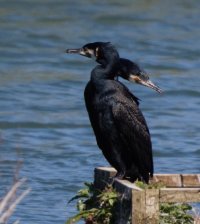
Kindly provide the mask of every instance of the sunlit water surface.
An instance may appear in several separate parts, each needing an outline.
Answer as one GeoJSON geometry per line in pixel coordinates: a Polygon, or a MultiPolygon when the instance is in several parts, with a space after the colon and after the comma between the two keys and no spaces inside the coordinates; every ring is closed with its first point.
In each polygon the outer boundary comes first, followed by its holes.
{"type": "Polygon", "coordinates": [[[89,78],[91,69],[96,65],[94,61],[75,55],[65,55],[65,48],[79,47],[89,42],[96,41],[110,41],[114,43],[122,57],[129,58],[137,62],[147,71],[151,74],[151,79],[163,89],[164,93],[160,95],[150,89],[132,84],[122,80],[141,101],[140,106],[147,120],[152,137],[154,153],[155,173],[200,173],[200,167],[200,75],[200,43],[199,20],[200,1],[184,1],[178,0],[173,3],[153,0],[149,1],[80,1],[65,0],[52,1],[25,0],[11,1],[1,0],[0,5],[0,53],[0,191],[2,195],[13,181],[17,161],[23,161],[19,176],[28,178],[27,187],[31,187],[32,191],[17,208],[11,220],[20,219],[21,223],[36,224],[64,223],[67,218],[75,213],[75,207],[73,203],[68,206],[67,201],[83,186],[83,182],[93,180],[93,171],[95,167],[108,165],[97,146],[89,122],[83,99],[84,88],[89,78]]]}

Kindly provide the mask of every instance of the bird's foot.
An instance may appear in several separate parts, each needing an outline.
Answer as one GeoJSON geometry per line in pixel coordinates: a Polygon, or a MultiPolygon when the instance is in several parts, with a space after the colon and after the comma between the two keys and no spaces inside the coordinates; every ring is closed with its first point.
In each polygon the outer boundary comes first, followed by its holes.
{"type": "Polygon", "coordinates": [[[125,172],[117,172],[117,173],[114,178],[121,180],[124,178],[125,174],[125,172]]]}
{"type": "Polygon", "coordinates": [[[115,181],[116,180],[120,180],[124,179],[125,173],[126,172],[117,172],[117,173],[113,178],[111,184],[112,184],[112,186],[115,181]]]}

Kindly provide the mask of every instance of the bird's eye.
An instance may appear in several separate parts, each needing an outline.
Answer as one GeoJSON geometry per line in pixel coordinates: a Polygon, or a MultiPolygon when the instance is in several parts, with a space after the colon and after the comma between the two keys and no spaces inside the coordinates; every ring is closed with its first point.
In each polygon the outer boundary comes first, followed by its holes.
{"type": "Polygon", "coordinates": [[[87,48],[83,48],[81,49],[85,52],[88,52],[87,48]]]}
{"type": "Polygon", "coordinates": [[[89,49],[89,48],[84,47],[81,49],[81,53],[80,54],[87,57],[96,59],[95,55],[94,54],[94,50],[93,49],[89,49]]]}
{"type": "Polygon", "coordinates": [[[149,76],[143,72],[139,72],[137,75],[141,77],[141,79],[146,80],[146,81],[149,80],[149,76]]]}

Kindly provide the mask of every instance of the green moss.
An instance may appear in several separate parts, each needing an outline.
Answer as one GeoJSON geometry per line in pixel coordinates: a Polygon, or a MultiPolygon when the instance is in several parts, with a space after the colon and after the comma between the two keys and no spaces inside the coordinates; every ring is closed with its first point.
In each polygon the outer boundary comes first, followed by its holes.
{"type": "Polygon", "coordinates": [[[165,187],[165,186],[162,182],[158,182],[147,184],[141,181],[136,181],[134,182],[136,186],[141,188],[142,189],[159,189],[163,187],[165,187]]]}

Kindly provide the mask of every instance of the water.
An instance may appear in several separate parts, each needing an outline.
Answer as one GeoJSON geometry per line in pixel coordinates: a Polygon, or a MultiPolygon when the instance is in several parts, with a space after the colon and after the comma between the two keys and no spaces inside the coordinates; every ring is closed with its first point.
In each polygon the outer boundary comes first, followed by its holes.
{"type": "Polygon", "coordinates": [[[124,82],[142,100],[140,106],[147,120],[152,136],[154,152],[155,172],[160,173],[200,173],[200,127],[199,123],[200,93],[200,43],[199,20],[200,1],[183,1],[179,0],[172,2],[151,0],[135,1],[75,1],[65,0],[53,1],[24,0],[12,1],[1,0],[0,5],[0,53],[0,166],[1,184],[0,191],[2,195],[11,183],[18,161],[23,161],[19,176],[28,178],[27,185],[32,188],[31,192],[17,208],[11,220],[20,219],[22,223],[37,224],[62,223],[75,212],[74,204],[67,205],[67,201],[82,187],[84,181],[93,181],[93,169],[97,166],[108,165],[97,148],[85,108],[83,98],[83,92],[91,71],[95,63],[86,58],[75,55],[65,55],[65,48],[79,47],[86,43],[93,41],[112,41],[119,50],[120,55],[134,60],[151,73],[151,79],[166,91],[161,95],[149,89],[124,82]]]}

